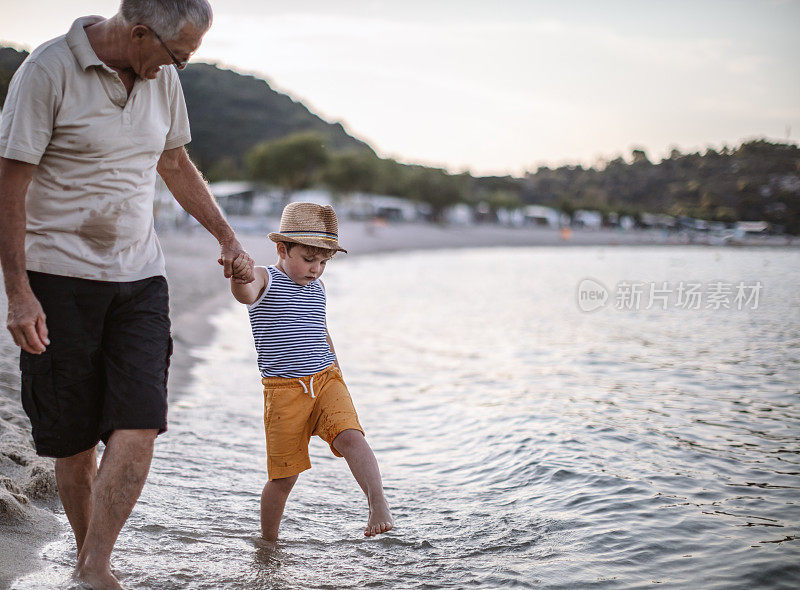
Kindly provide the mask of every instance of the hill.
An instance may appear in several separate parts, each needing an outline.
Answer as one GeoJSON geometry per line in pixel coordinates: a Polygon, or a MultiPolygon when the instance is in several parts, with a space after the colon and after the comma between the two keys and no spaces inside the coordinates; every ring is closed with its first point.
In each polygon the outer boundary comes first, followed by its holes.
{"type": "Polygon", "coordinates": [[[238,164],[244,154],[259,142],[275,139],[300,131],[314,131],[326,138],[330,149],[371,149],[367,144],[349,135],[340,123],[329,123],[312,113],[301,103],[272,89],[267,82],[250,75],[244,75],[206,63],[189,64],[180,74],[189,113],[193,139],[189,147],[192,156],[201,168],[206,169],[227,157],[238,164]]]}
{"type": "Polygon", "coordinates": [[[8,47],[4,47],[0,46],[0,108],[4,104],[9,82],[13,74],[29,53],[21,51],[8,47]]]}
{"type": "MultiPolygon", "coordinates": [[[[227,163],[229,168],[239,167],[244,154],[257,143],[285,136],[293,132],[313,131],[327,139],[327,147],[335,150],[356,149],[372,151],[367,144],[349,135],[340,123],[329,123],[311,112],[301,103],[271,88],[267,82],[250,75],[245,75],[207,63],[191,63],[180,75],[189,114],[193,140],[188,147],[192,157],[203,171],[208,171],[215,165],[227,163]]],[[[0,107],[4,103],[8,85],[13,74],[28,54],[9,47],[0,47],[0,107]]]]}

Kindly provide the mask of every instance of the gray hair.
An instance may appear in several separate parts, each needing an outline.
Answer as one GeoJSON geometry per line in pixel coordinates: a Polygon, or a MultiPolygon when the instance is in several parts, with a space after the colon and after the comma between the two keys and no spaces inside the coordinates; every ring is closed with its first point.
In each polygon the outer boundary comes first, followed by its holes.
{"type": "Polygon", "coordinates": [[[190,24],[203,32],[210,27],[213,15],[211,7],[207,0],[122,0],[120,6],[119,13],[128,25],[144,24],[166,40],[176,39],[185,25],[190,24]]]}

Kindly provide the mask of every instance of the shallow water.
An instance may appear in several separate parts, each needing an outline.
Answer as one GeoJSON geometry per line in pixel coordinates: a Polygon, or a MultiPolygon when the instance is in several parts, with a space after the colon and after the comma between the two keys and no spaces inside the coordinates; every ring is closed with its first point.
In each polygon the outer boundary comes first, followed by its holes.
{"type": "MultiPolygon", "coordinates": [[[[346,378],[381,467],[398,528],[376,539],[362,538],[367,506],[344,461],[334,458],[321,440],[312,442],[312,469],[302,475],[290,498],[277,546],[258,542],[258,502],[266,471],[260,385],[245,309],[233,304],[214,319],[221,329],[194,370],[194,384],[170,408],[170,432],[159,439],[150,479],[117,545],[113,565],[130,588],[644,588],[656,584],[678,588],[797,588],[800,581],[800,255],[797,251],[693,248],[602,248],[593,247],[447,251],[383,255],[332,261],[324,277],[329,295],[328,321],[346,378]],[[762,283],[757,309],[616,308],[614,286],[623,282],[762,283]],[[610,290],[607,305],[589,314],[578,307],[578,285],[590,277],[610,290]]],[[[19,589],[57,587],[66,580],[74,549],[67,535],[43,551],[49,567],[16,583],[19,589]]]]}

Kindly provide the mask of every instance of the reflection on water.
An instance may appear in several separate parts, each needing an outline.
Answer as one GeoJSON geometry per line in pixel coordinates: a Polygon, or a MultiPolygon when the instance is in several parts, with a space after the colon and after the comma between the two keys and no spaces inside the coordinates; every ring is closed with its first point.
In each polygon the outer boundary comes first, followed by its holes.
{"type": "MultiPolygon", "coordinates": [[[[330,327],[349,386],[382,469],[398,529],[375,539],[362,538],[367,506],[344,461],[333,457],[322,441],[312,443],[312,470],[302,475],[288,503],[280,542],[271,545],[258,539],[258,504],[265,473],[260,387],[245,310],[233,305],[215,318],[221,330],[212,345],[204,349],[190,390],[171,408],[170,432],[159,440],[150,480],[118,543],[113,566],[132,588],[463,588],[467,587],[638,588],[656,583],[685,588],[791,588],[800,580],[799,435],[800,357],[800,255],[778,250],[723,250],[688,248],[594,248],[451,251],[388,255],[334,261],[326,271],[330,327]],[[758,310],[619,310],[610,306],[588,314],[577,308],[576,287],[587,276],[611,287],[619,281],[759,281],[764,285],[758,310]]],[[[49,569],[17,583],[18,588],[45,588],[65,578],[73,549],[66,539],[45,549],[49,569]]]]}

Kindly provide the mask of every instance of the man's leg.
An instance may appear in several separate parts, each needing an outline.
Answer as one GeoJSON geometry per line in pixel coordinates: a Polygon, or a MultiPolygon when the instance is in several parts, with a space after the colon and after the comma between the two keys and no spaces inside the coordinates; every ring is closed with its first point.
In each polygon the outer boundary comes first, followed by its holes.
{"type": "Polygon", "coordinates": [[[117,430],[112,433],[105,451],[92,489],[91,500],[91,516],[87,532],[79,554],[76,572],[79,578],[93,586],[96,590],[121,587],[110,572],[110,556],[119,533],[138,499],[148,474],[153,453],[154,441],[159,431],[154,430],[117,430]]]}
{"type": "Polygon", "coordinates": [[[374,536],[392,529],[394,524],[384,493],[381,477],[377,461],[372,450],[361,432],[353,429],[347,429],[340,433],[333,441],[333,447],[346,459],[353,475],[367,497],[369,506],[369,518],[365,531],[365,536],[374,536]]]}
{"type": "Polygon", "coordinates": [[[97,474],[97,459],[96,447],[70,457],[55,459],[55,472],[59,496],[76,539],[77,553],[80,554],[90,521],[91,509],[91,494],[94,481],[97,474]]]}
{"type": "Polygon", "coordinates": [[[287,499],[298,477],[296,475],[291,477],[275,479],[267,482],[263,489],[261,497],[261,525],[263,538],[272,541],[277,540],[279,527],[282,517],[287,499]]]}

